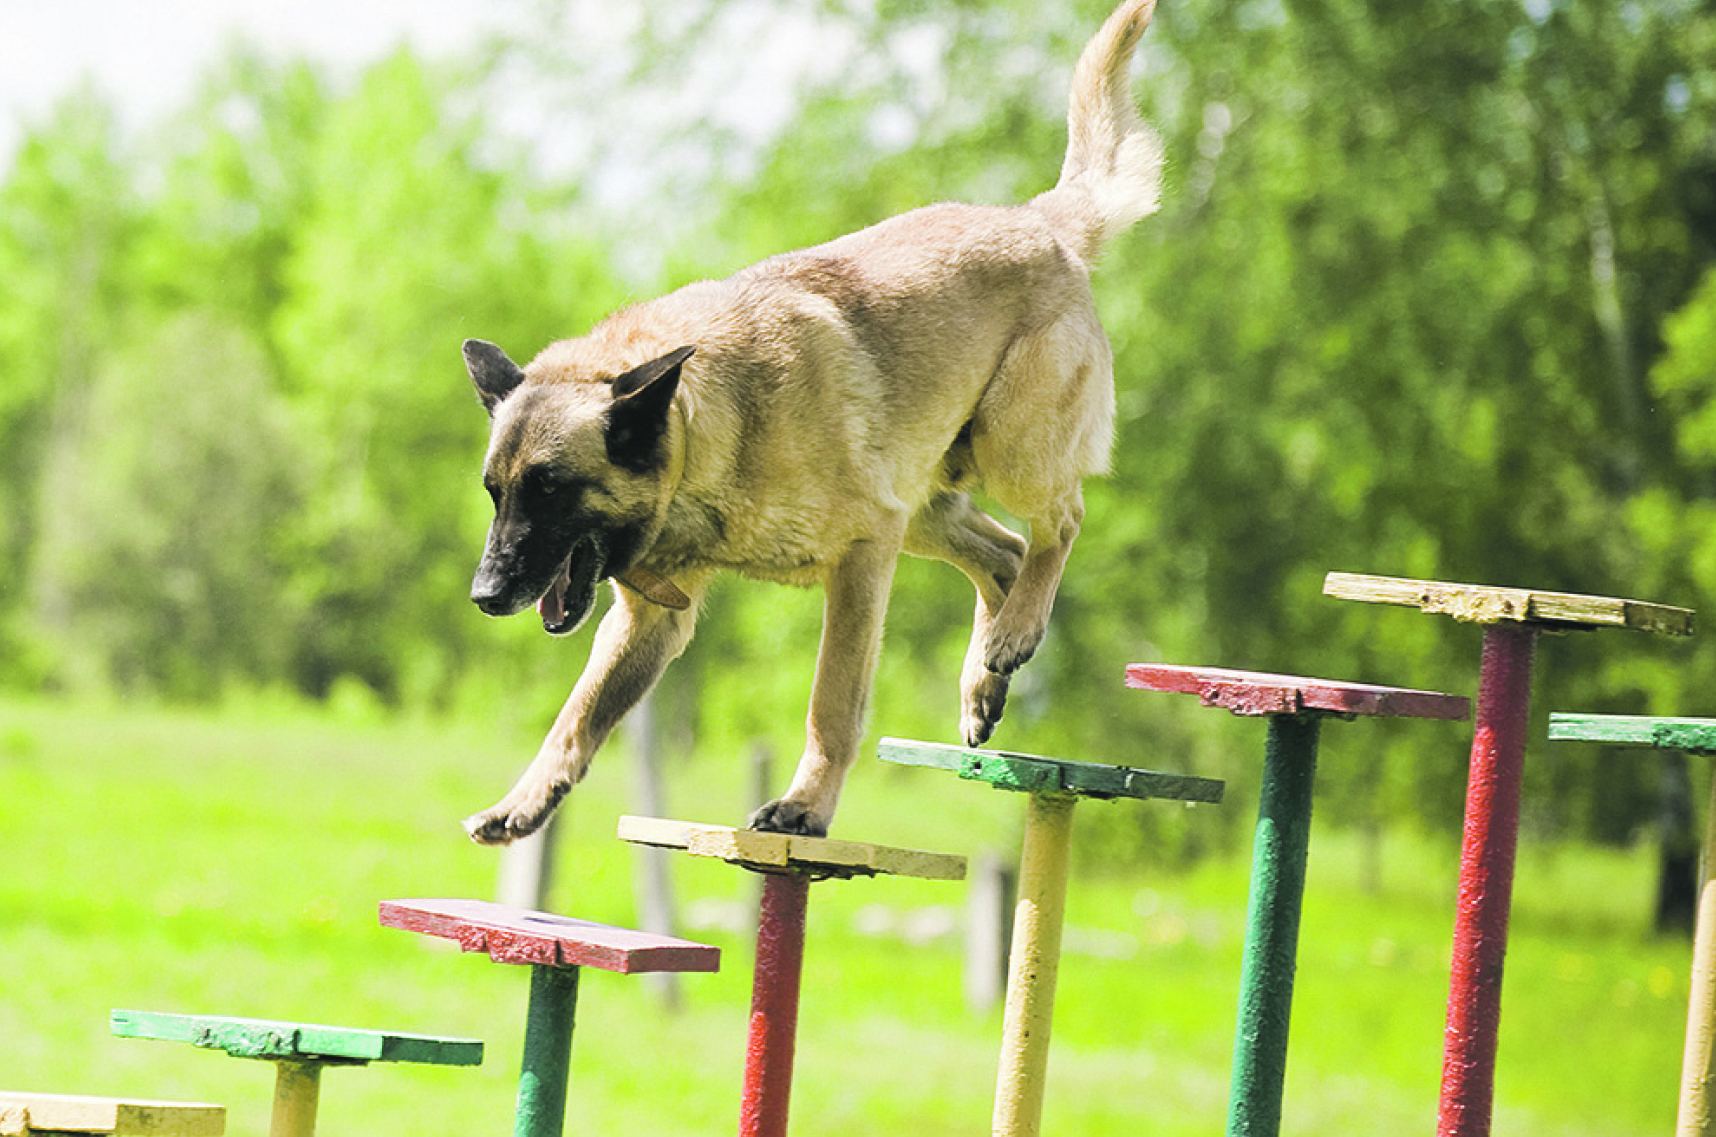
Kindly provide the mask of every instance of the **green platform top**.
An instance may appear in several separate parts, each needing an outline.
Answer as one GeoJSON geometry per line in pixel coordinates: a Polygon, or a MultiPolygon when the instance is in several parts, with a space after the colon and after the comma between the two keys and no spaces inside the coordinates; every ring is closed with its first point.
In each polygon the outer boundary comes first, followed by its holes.
{"type": "Polygon", "coordinates": [[[1559,741],[1587,741],[1627,747],[1674,749],[1695,753],[1716,753],[1716,719],[1553,713],[1550,718],[1548,738],[1559,741]]]}
{"type": "Polygon", "coordinates": [[[1323,593],[1335,598],[1416,607],[1425,612],[1449,615],[1463,622],[1483,624],[1515,623],[1572,629],[1620,627],[1676,636],[1692,635],[1695,614],[1689,609],[1632,600],[1513,588],[1428,581],[1333,572],[1326,575],[1323,593]]]}
{"type": "Polygon", "coordinates": [[[186,1042],[202,1048],[223,1050],[231,1056],[266,1060],[358,1064],[378,1061],[460,1066],[480,1066],[484,1047],[481,1041],[255,1019],[116,1010],[111,1015],[112,1034],[121,1037],[186,1042]]]}
{"type": "Polygon", "coordinates": [[[967,780],[984,781],[998,788],[1024,792],[1110,799],[1114,798],[1157,799],[1213,804],[1221,800],[1225,784],[1220,780],[1155,772],[1135,768],[884,737],[879,744],[879,756],[885,761],[951,770],[967,780]]]}

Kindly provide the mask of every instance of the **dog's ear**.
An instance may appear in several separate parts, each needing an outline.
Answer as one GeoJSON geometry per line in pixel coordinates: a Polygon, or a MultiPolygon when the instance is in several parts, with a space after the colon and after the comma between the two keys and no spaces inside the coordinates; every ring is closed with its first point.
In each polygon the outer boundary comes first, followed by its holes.
{"type": "Polygon", "coordinates": [[[687,345],[614,378],[611,387],[614,401],[609,411],[605,441],[609,459],[618,467],[645,474],[656,466],[660,440],[665,432],[668,412],[679,381],[683,364],[696,350],[687,345]]]}
{"type": "Polygon", "coordinates": [[[475,339],[467,339],[463,345],[463,354],[469,374],[482,404],[492,417],[496,408],[524,379],[523,371],[502,349],[492,343],[475,339]]]}

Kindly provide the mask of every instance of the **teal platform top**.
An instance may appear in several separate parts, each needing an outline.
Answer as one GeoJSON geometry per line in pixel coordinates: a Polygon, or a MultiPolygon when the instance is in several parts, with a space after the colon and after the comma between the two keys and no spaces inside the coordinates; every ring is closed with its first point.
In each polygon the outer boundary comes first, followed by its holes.
{"type": "Polygon", "coordinates": [[[1596,742],[1619,746],[1682,750],[1697,753],[1716,753],[1716,720],[1710,719],[1554,713],[1551,717],[1548,736],[1551,740],[1596,742]]]}
{"type": "Polygon", "coordinates": [[[187,1042],[202,1048],[222,1050],[235,1057],[310,1062],[367,1063],[373,1061],[402,1062],[458,1066],[480,1066],[483,1054],[482,1041],[256,1019],[116,1010],[111,1015],[112,1034],[121,1037],[187,1042]]]}
{"type": "Polygon", "coordinates": [[[998,788],[1024,792],[1058,794],[1106,799],[1119,798],[1178,800],[1183,802],[1216,803],[1223,797],[1223,781],[1193,776],[1169,774],[1127,767],[884,737],[879,746],[879,756],[885,761],[947,769],[968,780],[984,781],[998,788]]]}

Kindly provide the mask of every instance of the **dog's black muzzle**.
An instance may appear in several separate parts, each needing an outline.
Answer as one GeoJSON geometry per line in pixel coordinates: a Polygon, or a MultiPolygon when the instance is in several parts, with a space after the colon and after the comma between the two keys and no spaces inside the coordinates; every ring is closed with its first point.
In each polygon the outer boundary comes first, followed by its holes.
{"type": "Polygon", "coordinates": [[[471,599],[484,614],[495,617],[509,616],[518,613],[531,603],[533,598],[521,594],[508,573],[496,566],[491,559],[485,557],[480,564],[472,583],[471,599]]]}
{"type": "Polygon", "coordinates": [[[554,534],[537,531],[537,527],[517,524],[505,519],[498,522],[491,533],[471,584],[471,599],[486,615],[500,617],[515,615],[536,603],[552,586],[564,560],[569,539],[563,544],[554,534]]]}
{"type": "Polygon", "coordinates": [[[594,607],[596,586],[606,576],[607,544],[599,535],[587,534],[574,541],[570,551],[558,560],[518,555],[519,550],[486,550],[472,583],[472,601],[487,615],[499,617],[514,615],[535,603],[542,618],[544,629],[554,635],[568,635],[579,628],[594,607]]]}

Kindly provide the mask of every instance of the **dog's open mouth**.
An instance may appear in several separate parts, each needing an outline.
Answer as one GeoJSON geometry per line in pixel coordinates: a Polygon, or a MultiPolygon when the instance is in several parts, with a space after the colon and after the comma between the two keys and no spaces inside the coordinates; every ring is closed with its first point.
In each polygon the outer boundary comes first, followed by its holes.
{"type": "Polygon", "coordinates": [[[596,585],[603,576],[606,559],[605,547],[597,536],[590,535],[582,538],[575,544],[560,568],[548,590],[537,604],[545,631],[554,635],[569,635],[581,626],[594,605],[596,585]]]}

